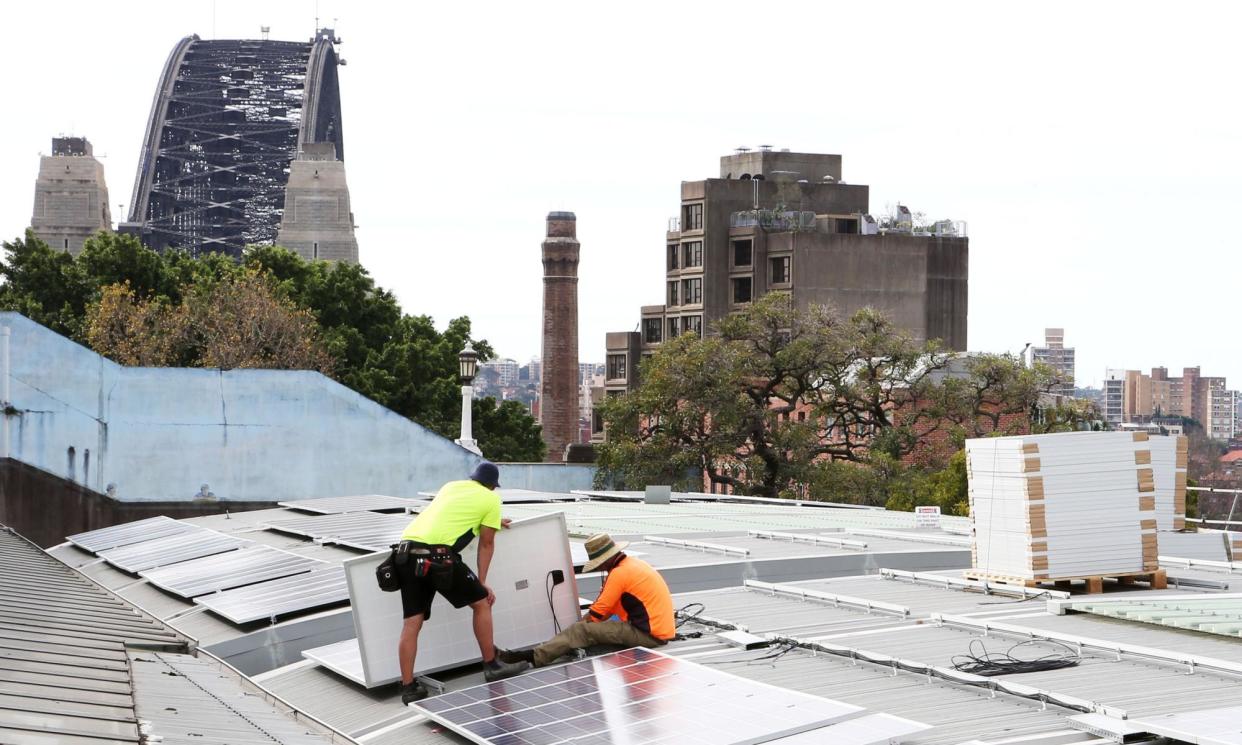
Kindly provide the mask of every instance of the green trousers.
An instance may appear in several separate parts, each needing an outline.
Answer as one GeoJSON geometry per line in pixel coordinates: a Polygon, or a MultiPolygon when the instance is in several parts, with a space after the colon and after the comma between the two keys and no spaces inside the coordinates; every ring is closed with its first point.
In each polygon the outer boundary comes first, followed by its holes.
{"type": "Polygon", "coordinates": [[[611,621],[593,622],[579,621],[548,641],[534,648],[534,663],[536,667],[545,666],[573,650],[600,644],[651,648],[662,646],[663,642],[623,621],[611,621]]]}

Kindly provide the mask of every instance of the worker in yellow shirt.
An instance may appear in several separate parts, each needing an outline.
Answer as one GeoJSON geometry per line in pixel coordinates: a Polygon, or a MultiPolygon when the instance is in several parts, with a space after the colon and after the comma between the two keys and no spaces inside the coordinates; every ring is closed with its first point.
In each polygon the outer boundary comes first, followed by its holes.
{"type": "Polygon", "coordinates": [[[497,660],[493,639],[492,605],[496,598],[486,582],[494,551],[496,533],[511,522],[500,517],[501,499],[495,490],[499,485],[499,471],[496,465],[484,461],[474,469],[469,479],[445,483],[430,504],[404,529],[398,549],[397,563],[404,617],[398,649],[402,681],[402,702],[407,705],[428,696],[427,689],[414,681],[414,667],[419,633],[424,622],[430,618],[432,603],[437,592],[457,608],[469,605],[473,613],[473,629],[483,659],[485,680],[492,681],[518,674],[530,666],[524,663],[505,663],[497,660]],[[478,535],[478,575],[463,563],[460,552],[478,535]]]}
{"type": "Polygon", "coordinates": [[[600,644],[652,648],[664,645],[676,636],[673,602],[667,584],[655,569],[640,559],[626,555],[623,550],[629,542],[615,542],[605,533],[590,536],[584,544],[589,557],[583,568],[584,573],[601,569],[608,573],[598,596],[581,620],[543,644],[528,650],[498,650],[498,656],[505,663],[529,662],[538,668],[549,664],[572,650],[600,644]],[[614,615],[620,620],[611,620],[614,615]]]}

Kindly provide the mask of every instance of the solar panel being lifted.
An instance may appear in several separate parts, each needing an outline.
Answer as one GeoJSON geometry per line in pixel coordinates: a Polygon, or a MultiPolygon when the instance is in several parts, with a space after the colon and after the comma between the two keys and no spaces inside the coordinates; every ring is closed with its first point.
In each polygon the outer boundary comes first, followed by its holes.
{"type": "Polygon", "coordinates": [[[348,591],[343,567],[333,566],[306,573],[198,597],[193,600],[235,624],[242,624],[334,604],[348,600],[348,591]]]}
{"type": "Polygon", "coordinates": [[[206,557],[146,571],[140,572],[151,584],[188,599],[208,593],[257,583],[310,571],[328,565],[324,562],[264,546],[257,546],[220,555],[206,557]]]}
{"type": "Polygon", "coordinates": [[[416,707],[433,719],[474,742],[484,745],[552,745],[558,743],[668,743],[712,745],[754,745],[859,717],[866,711],[860,707],[762,684],[650,650],[635,648],[441,695],[418,703],[416,707]]]}
{"type": "Polygon", "coordinates": [[[235,550],[247,546],[249,542],[211,530],[201,528],[190,532],[136,543],[100,552],[99,556],[117,568],[135,574],[145,570],[235,550]]]}
{"type": "Polygon", "coordinates": [[[203,529],[165,516],[158,516],[68,536],[67,540],[83,549],[92,553],[163,537],[197,531],[203,529]]]}

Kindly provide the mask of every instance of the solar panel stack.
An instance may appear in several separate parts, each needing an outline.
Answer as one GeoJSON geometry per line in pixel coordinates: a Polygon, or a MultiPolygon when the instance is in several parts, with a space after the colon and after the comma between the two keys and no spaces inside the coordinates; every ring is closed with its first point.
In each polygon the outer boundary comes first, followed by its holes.
{"type": "Polygon", "coordinates": [[[1185,525],[1188,449],[1188,439],[1184,436],[1156,436],[1149,439],[1150,462],[1155,478],[1156,517],[1158,531],[1175,531],[1184,529],[1185,525]]]}
{"type": "Polygon", "coordinates": [[[1155,482],[1148,439],[1146,433],[1110,432],[1078,432],[1043,435],[976,439],[966,441],[970,505],[973,529],[972,557],[975,575],[1039,581],[1062,578],[1125,575],[1158,569],[1157,554],[1155,482]]]}

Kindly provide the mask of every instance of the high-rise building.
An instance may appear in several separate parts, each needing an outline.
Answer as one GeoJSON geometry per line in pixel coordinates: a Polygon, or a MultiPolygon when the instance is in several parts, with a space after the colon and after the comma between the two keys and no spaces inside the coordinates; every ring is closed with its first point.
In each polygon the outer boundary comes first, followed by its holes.
{"type": "Polygon", "coordinates": [[[938,339],[950,350],[965,350],[967,342],[968,241],[961,226],[945,221],[928,226],[916,225],[912,219],[894,219],[883,229],[869,213],[869,186],[842,183],[841,156],[760,149],[721,157],[719,177],[681,183],[679,216],[671,220],[664,245],[666,272],[662,304],[641,307],[640,331],[607,334],[606,388],[614,394],[637,385],[637,362],[665,340],[685,333],[708,334],[714,322],[771,291],[788,292],[797,306],[828,304],[845,316],[867,306],[881,310],[919,340],[938,339]]]}
{"type": "MultiPolygon", "coordinates": [[[[1221,407],[1225,406],[1226,381],[1225,377],[1203,377],[1199,367],[1184,367],[1182,377],[1170,378],[1166,367],[1156,367],[1147,375],[1135,370],[1107,370],[1104,392],[1105,411],[1115,410],[1120,418],[1105,417],[1112,423],[1147,423],[1159,417],[1185,417],[1198,421],[1209,433],[1212,428],[1211,419],[1225,416],[1221,407]],[[1109,398],[1110,386],[1115,392],[1116,402],[1109,398]],[[1214,406],[1218,413],[1213,414],[1214,406]]],[[[1221,431],[1228,425],[1221,421],[1221,431]]]]}
{"type": "Polygon", "coordinates": [[[1070,397],[1074,396],[1075,380],[1075,348],[1064,346],[1064,328],[1045,328],[1045,346],[1031,348],[1031,362],[1045,364],[1052,368],[1056,375],[1056,383],[1049,393],[1070,397]]]}
{"type": "Polygon", "coordinates": [[[547,446],[547,461],[563,462],[566,447],[579,441],[579,393],[581,377],[578,360],[577,270],[579,261],[580,245],[576,238],[576,216],[571,212],[550,212],[547,217],[546,237],[542,244],[544,281],[542,352],[542,375],[540,403],[540,420],[544,440],[547,446]]]}
{"type": "Polygon", "coordinates": [[[36,235],[52,248],[67,251],[76,256],[82,250],[84,241],[99,230],[111,230],[111,217],[103,165],[93,155],[93,149],[89,141],[82,137],[58,137],[52,139],[52,154],[41,158],[39,174],[36,183],[34,205],[31,226],[36,235]]]}
{"type": "Polygon", "coordinates": [[[502,358],[479,364],[480,371],[496,371],[496,385],[502,389],[518,385],[520,367],[514,359],[502,358]]]}
{"type": "Polygon", "coordinates": [[[1102,388],[1102,411],[1105,419],[1110,425],[1117,426],[1124,422],[1126,374],[1126,370],[1108,369],[1102,388]]]}
{"type": "Polygon", "coordinates": [[[1206,432],[1211,438],[1224,441],[1230,440],[1238,434],[1241,429],[1237,418],[1238,412],[1239,392],[1225,389],[1221,378],[1222,385],[1209,387],[1206,394],[1207,418],[1203,423],[1206,432]]]}

